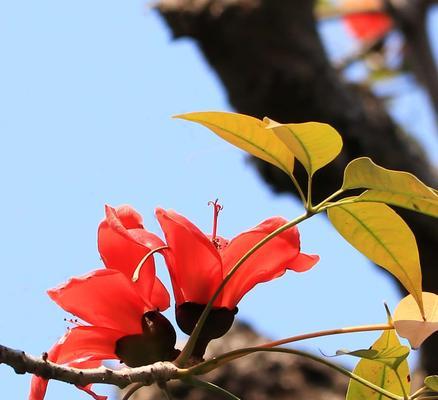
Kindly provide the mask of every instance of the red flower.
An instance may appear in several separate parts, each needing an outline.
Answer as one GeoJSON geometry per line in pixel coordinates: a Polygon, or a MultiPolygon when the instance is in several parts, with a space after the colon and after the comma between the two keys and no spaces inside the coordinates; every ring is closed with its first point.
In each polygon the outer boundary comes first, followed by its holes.
{"type": "MultiPolygon", "coordinates": [[[[164,232],[169,249],[165,252],[177,305],[189,302],[200,304],[206,304],[227,274],[240,258],[258,242],[272,232],[286,223],[285,219],[278,217],[267,219],[255,227],[237,236],[229,242],[221,237],[210,237],[201,232],[198,228],[183,216],[170,210],[157,209],[156,214],[159,222],[164,232]]],[[[234,309],[243,296],[257,284],[271,280],[284,274],[287,269],[302,272],[308,270],[319,260],[318,256],[300,253],[300,243],[298,229],[294,227],[283,232],[268,242],[245,261],[227,284],[222,293],[215,302],[213,306],[234,309]]]]}
{"type": "Polygon", "coordinates": [[[98,249],[104,263],[107,268],[118,270],[122,272],[131,280],[137,268],[141,265],[141,272],[137,284],[143,289],[141,294],[147,302],[152,291],[154,302],[161,309],[165,309],[169,307],[170,299],[167,291],[161,282],[155,275],[155,267],[154,258],[150,256],[151,252],[165,246],[164,242],[157,236],[152,233],[145,230],[142,224],[142,217],[131,207],[127,205],[115,208],[105,205],[105,211],[106,217],[100,224],[98,230],[98,249]],[[158,304],[159,301],[163,302],[158,304]]]}
{"type": "MultiPolygon", "coordinates": [[[[231,269],[241,257],[257,243],[278,228],[287,223],[285,219],[278,217],[267,219],[255,227],[239,235],[230,241],[216,236],[217,215],[221,207],[215,202],[215,218],[212,236],[207,236],[188,220],[175,212],[157,209],[156,215],[164,233],[169,247],[164,253],[171,278],[176,302],[176,319],[179,326],[186,334],[191,334],[200,315],[218,287],[231,269]]],[[[268,242],[247,259],[232,277],[216,300],[199,337],[192,355],[201,359],[209,341],[222,336],[230,329],[237,311],[236,306],[243,296],[257,284],[271,280],[284,274],[289,269],[299,272],[309,270],[320,258],[300,253],[299,231],[294,227],[283,232],[268,242]]]]}
{"type": "Polygon", "coordinates": [[[344,16],[343,19],[347,26],[355,37],[364,41],[370,41],[378,39],[387,33],[392,27],[392,21],[390,17],[383,13],[358,13],[344,16]]]}
{"type": "MultiPolygon", "coordinates": [[[[130,366],[135,367],[165,360],[172,360],[177,356],[175,348],[176,334],[170,322],[157,311],[167,308],[165,299],[157,299],[157,293],[153,293],[153,288],[149,292],[149,297],[145,297],[147,292],[141,285],[134,283],[118,270],[100,269],[79,278],[73,278],[63,285],[48,291],[49,296],[66,311],[73,314],[90,325],[80,325],[71,329],[49,353],[49,360],[86,369],[104,359],[119,359],[130,366]]],[[[43,400],[47,381],[42,378],[35,377],[32,382],[30,400],[43,400]]],[[[81,389],[89,391],[89,387],[81,389]]]]}

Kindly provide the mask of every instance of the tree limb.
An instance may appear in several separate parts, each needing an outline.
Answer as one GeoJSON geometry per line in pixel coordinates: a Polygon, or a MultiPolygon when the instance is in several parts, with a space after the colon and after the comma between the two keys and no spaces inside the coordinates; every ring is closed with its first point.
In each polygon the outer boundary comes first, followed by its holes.
{"type": "Polygon", "coordinates": [[[411,65],[413,72],[416,77],[418,82],[422,85],[428,94],[437,116],[438,116],[438,68],[433,54],[426,27],[426,21],[427,13],[432,3],[428,0],[384,0],[386,10],[392,17],[398,29],[402,32],[406,46],[406,58],[411,65]]]}
{"type": "Polygon", "coordinates": [[[158,382],[164,382],[184,376],[184,369],[179,369],[173,364],[169,362],[158,362],[147,366],[135,368],[123,368],[119,370],[114,370],[104,367],[83,370],[64,366],[53,363],[47,360],[29,355],[22,351],[13,349],[0,345],[0,364],[6,364],[13,368],[17,374],[31,373],[46,379],[52,379],[69,383],[79,386],[84,386],[94,383],[100,383],[111,384],[122,388],[132,383],[142,383],[145,387],[158,382]]]}

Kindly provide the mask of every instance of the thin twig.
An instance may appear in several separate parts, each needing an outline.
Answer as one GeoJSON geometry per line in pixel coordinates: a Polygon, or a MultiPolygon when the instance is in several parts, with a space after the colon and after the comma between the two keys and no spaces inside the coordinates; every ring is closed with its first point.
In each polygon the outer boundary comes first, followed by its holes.
{"type": "Polygon", "coordinates": [[[331,329],[314,332],[303,334],[298,335],[275,341],[270,342],[262,345],[256,347],[275,347],[286,344],[309,339],[328,336],[340,334],[353,333],[375,331],[389,330],[394,329],[393,324],[385,324],[365,325],[359,326],[340,328],[331,329]]]}
{"type": "Polygon", "coordinates": [[[278,347],[278,346],[304,340],[340,334],[354,333],[387,330],[394,329],[393,324],[378,324],[374,325],[367,325],[332,329],[302,334],[275,341],[270,342],[249,348],[249,352],[246,348],[231,351],[212,358],[192,368],[198,370],[203,370],[210,365],[219,365],[222,361],[227,362],[234,360],[247,355],[251,353],[253,348],[261,348],[261,349],[278,347]]]}
{"type": "Polygon", "coordinates": [[[158,387],[160,388],[166,399],[167,400],[172,400],[172,397],[167,385],[166,382],[159,382],[161,383],[157,383],[158,387]]]}
{"type": "Polygon", "coordinates": [[[425,394],[430,391],[429,390],[426,386],[423,386],[411,395],[410,398],[412,400],[417,398],[424,394],[425,394]]]}
{"type": "Polygon", "coordinates": [[[226,400],[240,400],[237,396],[219,386],[207,381],[203,381],[198,379],[194,377],[190,377],[189,379],[186,379],[183,381],[196,387],[205,389],[213,393],[215,393],[219,394],[226,400]]]}
{"type": "Polygon", "coordinates": [[[435,116],[438,116],[438,69],[432,49],[426,26],[427,13],[432,4],[429,0],[404,1],[384,0],[386,10],[392,17],[397,27],[403,34],[405,41],[410,63],[412,64],[413,70],[418,82],[423,85],[428,94],[435,111],[435,116]]]}
{"type": "Polygon", "coordinates": [[[375,50],[387,34],[385,34],[375,39],[365,41],[360,47],[359,49],[346,57],[335,63],[335,69],[342,71],[344,70],[354,63],[360,60],[363,60],[364,58],[375,50]]]}
{"type": "Polygon", "coordinates": [[[129,400],[129,399],[136,391],[145,386],[145,384],[143,383],[139,383],[132,385],[129,389],[124,395],[122,399],[123,400],[129,400]]]}

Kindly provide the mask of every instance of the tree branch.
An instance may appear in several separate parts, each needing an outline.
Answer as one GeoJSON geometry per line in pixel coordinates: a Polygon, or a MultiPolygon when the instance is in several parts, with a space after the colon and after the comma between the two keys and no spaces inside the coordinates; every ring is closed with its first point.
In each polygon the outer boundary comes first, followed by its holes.
{"type": "Polygon", "coordinates": [[[13,349],[0,345],[0,364],[5,364],[12,367],[17,374],[31,373],[46,379],[52,379],[69,383],[79,386],[84,386],[94,383],[100,383],[111,384],[123,388],[130,384],[138,382],[148,386],[154,383],[164,382],[174,379],[180,378],[185,376],[185,370],[179,369],[173,364],[169,362],[158,362],[147,366],[135,368],[130,368],[126,367],[119,370],[114,370],[104,367],[83,370],[64,366],[53,363],[47,360],[29,355],[22,351],[13,349]]]}
{"type": "Polygon", "coordinates": [[[432,3],[428,0],[384,0],[386,9],[393,19],[397,27],[403,34],[406,45],[406,58],[411,65],[418,82],[422,85],[428,94],[437,116],[438,116],[438,72],[437,65],[432,50],[426,27],[426,18],[428,10],[432,3]]]}

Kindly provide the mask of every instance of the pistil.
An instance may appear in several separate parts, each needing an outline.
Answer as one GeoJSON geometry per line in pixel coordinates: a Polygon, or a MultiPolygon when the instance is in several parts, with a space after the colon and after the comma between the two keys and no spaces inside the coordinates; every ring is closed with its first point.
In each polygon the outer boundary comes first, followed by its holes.
{"type": "Polygon", "coordinates": [[[219,212],[223,210],[223,206],[218,203],[218,199],[217,198],[214,202],[209,200],[208,205],[213,205],[213,228],[211,240],[216,247],[218,246],[217,235],[217,229],[219,212]]]}

